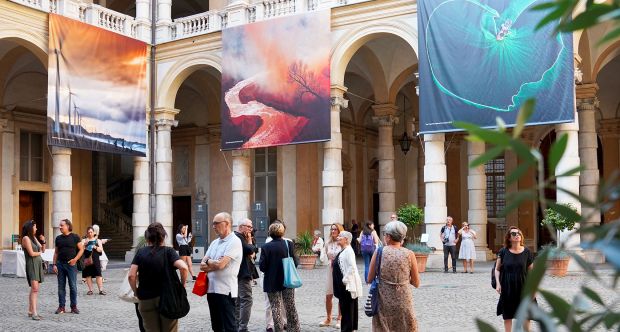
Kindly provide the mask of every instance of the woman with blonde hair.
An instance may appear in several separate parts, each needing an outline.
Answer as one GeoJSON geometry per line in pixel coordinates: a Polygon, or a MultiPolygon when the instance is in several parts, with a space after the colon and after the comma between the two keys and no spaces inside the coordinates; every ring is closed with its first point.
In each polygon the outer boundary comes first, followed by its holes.
{"type": "Polygon", "coordinates": [[[399,221],[391,221],[384,227],[384,248],[376,251],[371,260],[367,282],[372,282],[376,275],[375,262],[379,259],[380,270],[378,290],[379,310],[377,315],[372,317],[372,331],[402,331],[413,332],[418,331],[417,321],[414,313],[413,296],[410,286],[419,287],[420,281],[415,254],[410,250],[402,247],[407,231],[406,225],[399,221]]]}
{"type": "MultiPolygon", "coordinates": [[[[333,261],[342,249],[337,240],[338,235],[344,230],[342,224],[333,223],[330,227],[330,234],[325,243],[325,250],[329,263],[329,270],[327,274],[326,295],[326,310],[327,318],[318,325],[324,327],[331,325],[332,317],[333,284],[333,261]]],[[[335,326],[336,328],[340,328],[340,324],[341,316],[340,309],[338,309],[338,315],[337,322],[335,326]]]]}

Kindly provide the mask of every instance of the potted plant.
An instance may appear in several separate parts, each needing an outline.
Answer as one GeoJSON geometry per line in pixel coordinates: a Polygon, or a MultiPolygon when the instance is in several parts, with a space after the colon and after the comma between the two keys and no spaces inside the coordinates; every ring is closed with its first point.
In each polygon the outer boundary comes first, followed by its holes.
{"type": "Polygon", "coordinates": [[[317,256],[312,250],[313,236],[308,231],[301,233],[297,236],[296,245],[297,252],[299,256],[300,261],[300,265],[302,269],[313,269],[316,262],[316,258],[317,256]]]}
{"type": "Polygon", "coordinates": [[[408,230],[408,234],[407,238],[412,240],[405,246],[413,251],[416,257],[419,272],[425,272],[426,263],[431,249],[427,246],[416,241],[415,230],[416,227],[424,221],[424,210],[413,204],[404,204],[398,209],[397,213],[398,219],[406,225],[408,230]]]}
{"type": "Polygon", "coordinates": [[[414,252],[418,268],[419,273],[425,272],[426,265],[428,256],[431,252],[431,248],[424,244],[416,243],[408,243],[405,247],[410,250],[414,252]]]}
{"type": "MultiPolygon", "coordinates": [[[[556,237],[557,247],[548,245],[542,247],[543,250],[547,250],[549,254],[547,262],[548,266],[546,272],[551,275],[562,277],[566,275],[568,268],[570,257],[560,246],[560,233],[563,231],[569,231],[574,229],[575,224],[575,220],[568,218],[553,208],[547,208],[545,211],[545,215],[541,223],[541,225],[553,228],[556,233],[556,237]]],[[[559,204],[576,212],[577,212],[574,206],[570,204],[559,204]]]]}

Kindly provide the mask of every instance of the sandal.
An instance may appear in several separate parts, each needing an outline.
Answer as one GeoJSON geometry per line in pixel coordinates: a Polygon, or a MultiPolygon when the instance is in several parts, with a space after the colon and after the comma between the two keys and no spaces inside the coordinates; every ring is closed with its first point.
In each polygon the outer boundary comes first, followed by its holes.
{"type": "Polygon", "coordinates": [[[331,326],[331,320],[326,320],[322,322],[319,325],[320,327],[324,327],[331,326]]]}
{"type": "Polygon", "coordinates": [[[99,290],[99,295],[107,295],[107,293],[105,291],[101,290],[100,292],[99,290]]]}
{"type": "Polygon", "coordinates": [[[87,295],[93,295],[93,291],[89,291],[88,290],[87,295]]]}

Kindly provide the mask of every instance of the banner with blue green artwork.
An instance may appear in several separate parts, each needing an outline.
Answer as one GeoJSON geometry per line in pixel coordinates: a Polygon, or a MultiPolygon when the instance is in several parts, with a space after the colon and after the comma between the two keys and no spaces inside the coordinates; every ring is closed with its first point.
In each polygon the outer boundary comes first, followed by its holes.
{"type": "Polygon", "coordinates": [[[498,116],[509,126],[514,126],[520,106],[531,97],[536,99],[535,112],[529,120],[528,125],[570,122],[574,121],[574,74],[572,34],[554,34],[555,24],[550,24],[538,30],[534,29],[548,12],[535,11],[531,8],[547,0],[511,0],[489,1],[461,0],[420,0],[418,4],[419,33],[420,121],[420,133],[446,132],[460,130],[452,126],[452,121],[465,121],[485,127],[494,127],[498,116]]]}

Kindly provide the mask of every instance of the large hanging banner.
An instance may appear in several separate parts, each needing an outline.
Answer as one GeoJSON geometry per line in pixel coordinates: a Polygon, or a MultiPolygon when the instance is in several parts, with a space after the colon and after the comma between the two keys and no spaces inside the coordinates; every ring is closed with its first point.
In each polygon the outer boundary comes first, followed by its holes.
{"type": "Polygon", "coordinates": [[[48,144],[80,149],[145,156],[146,150],[146,117],[147,79],[146,74],[147,56],[147,45],[143,42],[61,16],[49,14],[49,23],[48,108],[48,144]]]}
{"type": "Polygon", "coordinates": [[[330,11],[319,11],[273,19],[226,29],[222,31],[222,97],[221,118],[222,124],[222,150],[266,147],[280,145],[325,141],[330,139],[330,11]]]}
{"type": "Polygon", "coordinates": [[[550,24],[536,31],[535,27],[548,12],[530,10],[535,6],[547,0],[503,0],[489,1],[461,0],[419,0],[418,5],[419,31],[420,133],[445,132],[459,130],[452,126],[452,121],[465,121],[485,127],[494,127],[498,116],[510,127],[515,124],[519,108],[527,99],[536,98],[536,109],[528,125],[572,122],[574,118],[574,76],[572,34],[552,34],[556,24],[550,24]]]}

